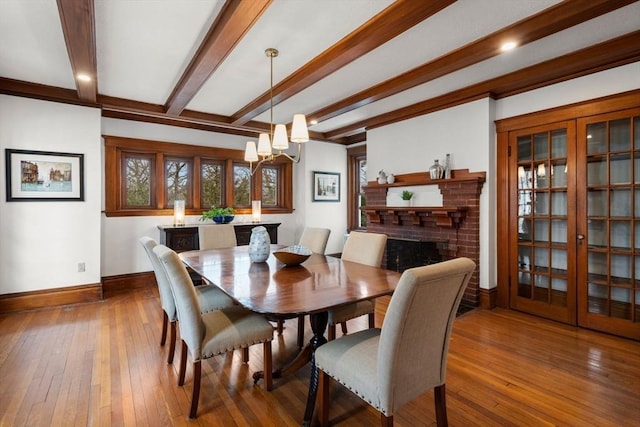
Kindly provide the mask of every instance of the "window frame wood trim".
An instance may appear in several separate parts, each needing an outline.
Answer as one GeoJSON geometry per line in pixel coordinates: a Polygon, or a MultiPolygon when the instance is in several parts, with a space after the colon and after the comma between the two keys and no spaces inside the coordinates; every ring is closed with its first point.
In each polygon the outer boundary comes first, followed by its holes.
{"type": "MultiPolygon", "coordinates": [[[[105,181],[104,185],[105,199],[105,207],[104,212],[107,217],[134,216],[165,216],[173,214],[173,210],[165,207],[165,190],[164,157],[191,158],[193,167],[191,189],[193,200],[193,207],[186,209],[186,215],[199,215],[208,208],[200,206],[200,171],[201,159],[214,159],[225,163],[225,178],[224,187],[225,206],[233,206],[233,163],[244,163],[244,152],[240,150],[131,138],[107,135],[103,135],[105,159],[105,181]],[[122,151],[155,154],[156,179],[152,186],[156,199],[154,208],[134,209],[123,209],[121,184],[123,180],[121,164],[121,155],[122,151]]],[[[293,164],[287,159],[283,157],[274,160],[271,164],[281,165],[282,179],[279,190],[282,194],[282,206],[272,208],[262,207],[263,214],[293,213],[293,164]]],[[[252,177],[252,200],[261,200],[261,189],[260,180],[261,172],[260,167],[252,177]]],[[[251,206],[236,209],[237,214],[251,214],[251,206]]]]}
{"type": "Polygon", "coordinates": [[[358,226],[359,223],[358,218],[360,214],[357,201],[357,197],[359,194],[359,181],[358,164],[361,159],[366,158],[367,148],[366,144],[355,147],[347,148],[348,169],[347,178],[348,192],[347,196],[348,224],[348,231],[364,230],[367,228],[358,226]]]}

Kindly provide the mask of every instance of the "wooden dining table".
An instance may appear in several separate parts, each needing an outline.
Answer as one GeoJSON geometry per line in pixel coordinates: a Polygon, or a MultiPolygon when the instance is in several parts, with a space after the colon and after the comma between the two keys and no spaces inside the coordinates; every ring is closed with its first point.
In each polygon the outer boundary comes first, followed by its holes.
{"type": "MultiPolygon", "coordinates": [[[[318,385],[318,372],[314,358],[314,352],[317,347],[327,342],[325,335],[329,310],[343,305],[392,294],[400,277],[400,273],[352,262],[329,256],[314,254],[298,266],[286,266],[277,260],[272,252],[266,262],[251,262],[247,246],[237,246],[233,248],[198,250],[179,253],[180,257],[185,264],[208,281],[221,289],[239,304],[252,311],[275,317],[295,317],[309,314],[313,336],[310,341],[291,363],[275,371],[272,377],[277,378],[291,374],[301,367],[311,362],[311,377],[303,425],[310,425],[314,410],[318,385]]],[[[271,252],[281,249],[283,245],[271,245],[271,252]]],[[[254,374],[254,380],[258,381],[262,376],[262,372],[254,374]]]]}

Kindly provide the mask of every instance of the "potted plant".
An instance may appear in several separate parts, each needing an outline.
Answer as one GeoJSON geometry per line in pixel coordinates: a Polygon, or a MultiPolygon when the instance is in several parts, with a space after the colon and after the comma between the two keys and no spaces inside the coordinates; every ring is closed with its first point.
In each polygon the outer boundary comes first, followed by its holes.
{"type": "Polygon", "coordinates": [[[401,197],[403,201],[403,205],[405,206],[409,206],[414,193],[410,191],[404,190],[401,195],[401,197]]]}
{"type": "Polygon", "coordinates": [[[217,223],[225,224],[230,222],[234,220],[235,211],[232,207],[228,207],[224,208],[212,206],[209,210],[203,212],[200,221],[205,221],[210,219],[217,223]]]}

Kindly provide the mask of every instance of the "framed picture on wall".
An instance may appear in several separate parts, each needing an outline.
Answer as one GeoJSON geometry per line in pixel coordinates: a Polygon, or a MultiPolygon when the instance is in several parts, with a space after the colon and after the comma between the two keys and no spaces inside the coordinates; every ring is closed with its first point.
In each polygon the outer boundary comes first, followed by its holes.
{"type": "Polygon", "coordinates": [[[84,201],[84,187],[83,154],[37,151],[10,149],[6,149],[6,201],[84,201]]]}
{"type": "Polygon", "coordinates": [[[313,201],[330,202],[340,202],[340,174],[338,173],[313,171],[313,201]]]}

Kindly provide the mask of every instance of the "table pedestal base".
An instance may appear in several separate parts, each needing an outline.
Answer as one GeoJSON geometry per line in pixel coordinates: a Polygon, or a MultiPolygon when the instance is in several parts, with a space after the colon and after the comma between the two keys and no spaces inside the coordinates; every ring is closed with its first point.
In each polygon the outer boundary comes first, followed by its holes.
{"type": "MultiPolygon", "coordinates": [[[[309,387],[309,392],[304,417],[303,426],[310,426],[313,415],[318,387],[318,370],[315,363],[315,349],[327,342],[324,336],[328,319],[328,312],[319,312],[310,315],[310,322],[313,335],[310,341],[296,357],[287,365],[274,371],[273,378],[280,378],[294,373],[301,368],[311,362],[311,375],[309,387]]],[[[264,372],[260,371],[253,374],[254,384],[264,377],[264,372]]]]}

